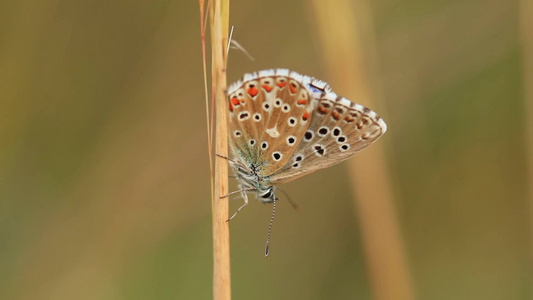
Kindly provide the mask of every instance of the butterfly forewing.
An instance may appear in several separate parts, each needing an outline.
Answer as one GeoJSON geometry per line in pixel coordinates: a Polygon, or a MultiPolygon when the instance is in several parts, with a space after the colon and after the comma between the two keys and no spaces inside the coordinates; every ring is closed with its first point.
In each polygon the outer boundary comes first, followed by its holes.
{"type": "Polygon", "coordinates": [[[310,123],[314,102],[313,92],[307,86],[302,75],[282,69],[257,72],[253,74],[248,74],[240,81],[231,86],[228,91],[230,133],[231,137],[230,144],[233,155],[249,167],[253,165],[259,175],[266,177],[276,172],[289,162],[294,152],[300,143],[310,123]]]}
{"type": "Polygon", "coordinates": [[[277,172],[271,176],[271,183],[277,183],[290,181],[320,169],[329,167],[351,157],[371,144],[386,132],[386,126],[382,119],[374,112],[369,109],[338,96],[331,92],[326,92],[316,99],[310,125],[297,149],[294,153],[291,160],[277,172]]]}

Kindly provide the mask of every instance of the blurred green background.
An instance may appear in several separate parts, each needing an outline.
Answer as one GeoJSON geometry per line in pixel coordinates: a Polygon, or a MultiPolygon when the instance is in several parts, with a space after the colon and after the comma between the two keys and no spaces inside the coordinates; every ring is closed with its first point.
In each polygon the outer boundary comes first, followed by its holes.
{"type": "MultiPolygon", "coordinates": [[[[0,299],[210,299],[212,292],[211,213],[198,3],[194,1],[23,1],[0,2],[0,299]]],[[[383,99],[378,112],[388,122],[389,132],[379,141],[386,150],[406,252],[415,291],[419,299],[531,299],[531,258],[527,187],[533,181],[527,179],[524,100],[523,53],[520,46],[519,1],[478,0],[456,1],[379,0],[371,2],[383,99]]],[[[271,207],[254,201],[231,223],[232,293],[235,299],[372,299],[368,276],[344,163],[282,186],[301,207],[295,212],[287,202],[279,201],[268,260],[262,256],[271,207]]],[[[237,1],[231,1],[230,24],[235,26],[234,38],[256,58],[251,62],[241,51],[230,52],[227,77],[232,83],[244,73],[269,68],[286,67],[327,81],[309,5],[304,1],[237,1]]],[[[231,201],[230,212],[237,208],[242,200],[231,201]]]]}

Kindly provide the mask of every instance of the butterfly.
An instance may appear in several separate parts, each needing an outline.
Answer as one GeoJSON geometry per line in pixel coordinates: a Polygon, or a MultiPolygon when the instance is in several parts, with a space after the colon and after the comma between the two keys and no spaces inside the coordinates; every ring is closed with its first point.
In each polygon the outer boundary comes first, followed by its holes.
{"type": "Polygon", "coordinates": [[[336,95],[326,82],[285,69],[270,69],[243,75],[242,79],[229,86],[227,93],[229,117],[229,135],[230,157],[225,157],[233,168],[239,183],[239,190],[228,194],[240,193],[244,202],[229,220],[233,219],[248,203],[247,192],[254,192],[258,200],[267,203],[273,203],[273,210],[267,237],[265,256],[269,254],[269,239],[274,217],[276,200],[275,185],[288,182],[344,161],[370,145],[385,133],[387,129],[386,124],[374,111],[336,95]]]}

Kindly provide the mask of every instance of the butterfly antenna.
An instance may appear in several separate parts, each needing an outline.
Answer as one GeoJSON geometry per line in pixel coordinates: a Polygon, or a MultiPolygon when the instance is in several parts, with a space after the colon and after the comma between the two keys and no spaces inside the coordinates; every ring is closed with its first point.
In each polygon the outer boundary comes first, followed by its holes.
{"type": "Polygon", "coordinates": [[[292,200],[287,192],[283,190],[278,187],[277,190],[280,190],[288,200],[291,205],[292,206],[294,210],[298,211],[299,210],[299,206],[292,200]]]}
{"type": "Polygon", "coordinates": [[[244,165],[234,160],[233,160],[226,156],[216,153],[215,154],[215,155],[221,158],[225,159],[230,162],[238,166],[244,167],[244,165]]]}
{"type": "Polygon", "coordinates": [[[268,257],[269,253],[269,243],[271,231],[273,224],[275,214],[276,202],[277,198],[274,197],[273,202],[273,208],[271,218],[267,235],[266,245],[265,250],[265,258],[268,257]]]}

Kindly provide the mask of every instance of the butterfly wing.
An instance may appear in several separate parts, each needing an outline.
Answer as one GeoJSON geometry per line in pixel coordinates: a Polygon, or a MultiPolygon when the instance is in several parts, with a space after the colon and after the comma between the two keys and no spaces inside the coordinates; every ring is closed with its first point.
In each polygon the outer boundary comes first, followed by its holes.
{"type": "Polygon", "coordinates": [[[242,80],[235,83],[228,88],[230,141],[230,147],[233,157],[239,160],[246,166],[254,170],[260,176],[267,177],[280,169],[287,164],[303,138],[311,122],[311,115],[314,109],[314,91],[307,86],[311,78],[283,69],[267,70],[245,75],[242,80]]]}
{"type": "Polygon", "coordinates": [[[317,170],[329,167],[349,158],[370,145],[385,133],[387,129],[385,122],[372,110],[350,101],[331,92],[324,92],[314,100],[314,108],[311,118],[311,122],[301,142],[288,163],[271,176],[270,180],[273,184],[290,181],[311,173],[317,170]]]}

